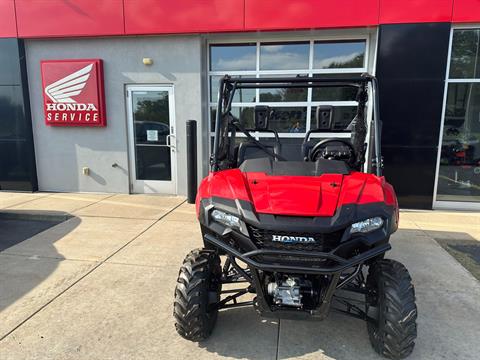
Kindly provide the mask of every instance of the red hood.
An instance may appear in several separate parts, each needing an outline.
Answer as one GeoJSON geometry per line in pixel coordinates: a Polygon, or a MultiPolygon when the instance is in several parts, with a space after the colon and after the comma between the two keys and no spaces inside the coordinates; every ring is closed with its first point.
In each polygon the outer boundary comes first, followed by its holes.
{"type": "Polygon", "coordinates": [[[334,215],[337,208],[345,204],[361,204],[377,202],[395,203],[395,197],[391,185],[385,182],[383,177],[357,172],[352,172],[348,175],[332,174],[326,174],[319,176],[272,176],[259,172],[242,173],[239,169],[232,169],[212,173],[202,181],[197,196],[197,208],[200,200],[204,198],[217,197],[242,200],[251,202],[258,213],[280,215],[303,216],[324,216],[329,217],[334,215]]]}
{"type": "Polygon", "coordinates": [[[264,173],[245,173],[246,177],[251,199],[257,212],[262,213],[281,215],[324,216],[333,216],[337,207],[338,200],[343,179],[343,175],[333,174],[327,174],[316,177],[312,176],[269,176],[264,173]]]}

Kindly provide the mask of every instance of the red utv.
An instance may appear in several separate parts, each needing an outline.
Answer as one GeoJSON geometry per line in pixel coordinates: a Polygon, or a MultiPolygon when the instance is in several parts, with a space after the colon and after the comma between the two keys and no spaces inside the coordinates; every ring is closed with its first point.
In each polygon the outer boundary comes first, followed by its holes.
{"type": "Polygon", "coordinates": [[[377,82],[373,76],[366,74],[358,77],[344,78],[298,77],[294,78],[238,78],[227,76],[220,79],[214,143],[211,159],[211,173],[201,182],[196,201],[196,209],[202,232],[204,247],[188,253],[180,270],[175,291],[174,314],[177,332],[187,340],[198,341],[206,339],[212,332],[220,309],[243,306],[253,306],[261,316],[294,319],[324,319],[331,310],[365,320],[372,345],[377,352],[391,359],[400,359],[409,355],[415,346],[417,313],[414,290],[409,273],[401,263],[383,257],[390,248],[389,237],[397,230],[399,213],[395,192],[381,174],[380,129],[377,82]],[[355,116],[344,130],[346,137],[319,139],[318,134],[339,129],[334,126],[334,107],[318,106],[316,110],[316,128],[308,131],[298,152],[282,150],[282,144],[276,131],[269,128],[269,120],[275,117],[275,110],[263,105],[254,108],[254,127],[250,127],[232,115],[231,108],[235,91],[242,89],[299,88],[315,88],[320,87],[355,88],[358,105],[355,116]],[[369,95],[373,98],[372,117],[369,121],[367,104],[369,95]],[[234,284],[241,288],[222,290],[222,284],[234,284]],[[255,294],[248,299],[243,301],[239,298],[247,294],[255,294]]]}

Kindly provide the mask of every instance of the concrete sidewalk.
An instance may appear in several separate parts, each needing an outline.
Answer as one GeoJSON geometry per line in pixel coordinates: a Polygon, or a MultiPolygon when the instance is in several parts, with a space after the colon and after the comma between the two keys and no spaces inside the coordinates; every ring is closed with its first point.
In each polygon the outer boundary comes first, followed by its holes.
{"type": "MultiPolygon", "coordinates": [[[[0,192],[0,209],[41,214],[64,212],[73,215],[70,219],[5,250],[0,255],[0,359],[201,359],[205,358],[262,359],[382,359],[371,349],[364,322],[332,313],[324,322],[276,321],[260,319],[251,308],[221,311],[213,336],[202,344],[190,343],[177,336],[173,327],[172,311],[173,291],[179,266],[190,249],[201,246],[201,240],[192,205],[185,204],[183,198],[162,196],[83,194],[24,194],[0,192]]],[[[410,359],[477,359],[480,352],[480,283],[436,242],[434,238],[467,239],[480,240],[480,215],[471,213],[459,213],[410,211],[401,213],[401,228],[392,239],[393,250],[388,256],[404,262],[411,272],[416,288],[419,312],[417,345],[410,359]]]]}

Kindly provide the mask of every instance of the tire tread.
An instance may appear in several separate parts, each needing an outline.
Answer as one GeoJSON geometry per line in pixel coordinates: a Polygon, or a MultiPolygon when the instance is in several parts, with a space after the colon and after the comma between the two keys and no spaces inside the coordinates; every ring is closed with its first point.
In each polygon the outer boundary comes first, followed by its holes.
{"type": "MultiPolygon", "coordinates": [[[[206,339],[211,333],[215,324],[218,310],[213,310],[208,311],[209,301],[209,282],[211,276],[219,276],[221,271],[219,256],[212,251],[203,249],[194,249],[186,257],[179,271],[175,293],[174,307],[173,314],[175,321],[175,327],[178,334],[184,338],[191,341],[200,341],[206,339]]],[[[220,295],[220,289],[221,285],[219,285],[217,291],[217,298],[219,301],[220,295]]]]}
{"type": "Polygon", "coordinates": [[[415,302],[415,292],[411,277],[404,265],[394,260],[389,259],[385,259],[376,262],[370,266],[367,282],[367,286],[372,286],[379,283],[383,289],[383,294],[378,294],[380,301],[384,302],[380,315],[380,322],[377,327],[369,323],[368,328],[370,339],[375,350],[380,354],[390,359],[403,359],[410,355],[413,350],[417,333],[416,318],[417,320],[417,308],[415,302]]]}

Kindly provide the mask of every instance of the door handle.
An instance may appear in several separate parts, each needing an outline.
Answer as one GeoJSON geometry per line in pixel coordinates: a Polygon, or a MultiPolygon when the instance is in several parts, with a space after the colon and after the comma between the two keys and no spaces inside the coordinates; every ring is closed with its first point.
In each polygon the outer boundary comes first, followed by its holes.
{"type": "Polygon", "coordinates": [[[175,150],[175,145],[172,145],[171,140],[172,136],[175,140],[176,136],[173,134],[169,134],[168,136],[167,134],[166,141],[166,146],[167,146],[173,150],[175,150]]]}

